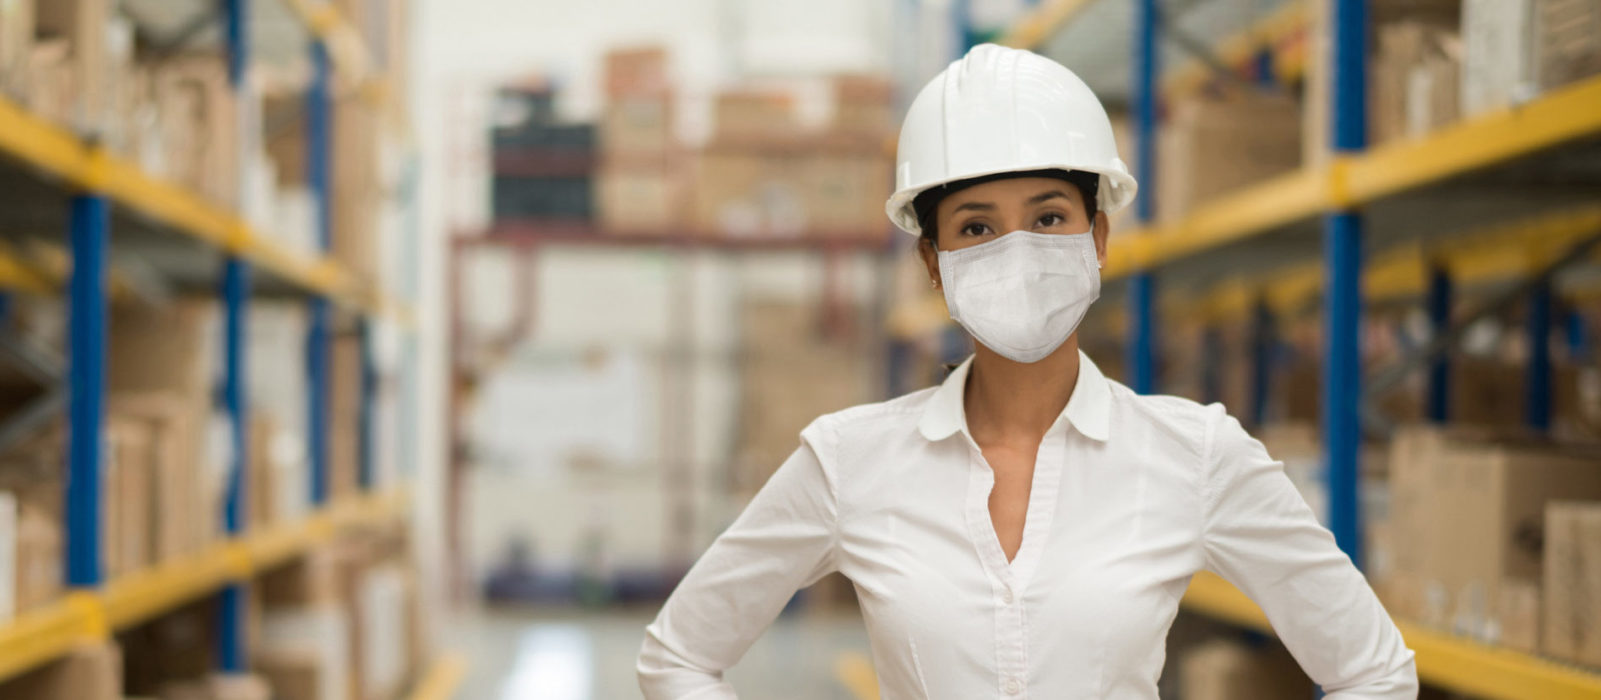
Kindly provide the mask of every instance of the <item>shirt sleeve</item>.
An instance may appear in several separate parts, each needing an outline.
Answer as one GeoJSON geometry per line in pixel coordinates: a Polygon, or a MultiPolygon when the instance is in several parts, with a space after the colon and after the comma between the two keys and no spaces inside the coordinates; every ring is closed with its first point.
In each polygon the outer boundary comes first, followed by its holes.
{"type": "Polygon", "coordinates": [[[770,625],[797,590],[810,585],[838,568],[837,490],[824,461],[825,432],[815,422],[802,433],[802,443],[758,491],[734,522],[709,546],[676,587],[653,622],[647,626],[635,669],[645,700],[731,700],[738,697],[723,675],[770,625]]]}
{"type": "Polygon", "coordinates": [[[1314,514],[1276,460],[1219,404],[1213,404],[1206,452],[1208,472],[1203,539],[1207,568],[1233,583],[1262,608],[1276,633],[1304,670],[1322,688],[1328,700],[1396,700],[1416,698],[1419,690],[1413,653],[1365,579],[1314,514]]]}

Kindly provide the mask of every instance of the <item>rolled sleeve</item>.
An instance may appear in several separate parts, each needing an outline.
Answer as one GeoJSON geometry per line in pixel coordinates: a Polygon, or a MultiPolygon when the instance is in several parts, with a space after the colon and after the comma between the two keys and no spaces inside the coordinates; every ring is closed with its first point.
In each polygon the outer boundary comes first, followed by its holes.
{"type": "Polygon", "coordinates": [[[647,626],[635,669],[645,700],[726,700],[738,697],[723,675],[770,625],[797,590],[810,585],[838,568],[837,490],[825,460],[829,432],[815,422],[803,432],[801,445],[772,475],[735,520],[700,557],[676,587],[653,622],[647,626]]]}
{"type": "Polygon", "coordinates": [[[1334,700],[1416,698],[1419,689],[1413,653],[1365,579],[1314,514],[1276,460],[1219,404],[1212,404],[1205,461],[1208,469],[1203,539],[1207,568],[1233,583],[1261,607],[1278,635],[1306,673],[1334,700]]]}

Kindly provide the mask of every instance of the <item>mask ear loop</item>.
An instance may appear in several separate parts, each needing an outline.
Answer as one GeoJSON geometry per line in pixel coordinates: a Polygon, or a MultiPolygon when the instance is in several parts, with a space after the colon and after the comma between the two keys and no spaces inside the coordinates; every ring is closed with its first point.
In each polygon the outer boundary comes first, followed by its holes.
{"type": "MultiPolygon", "coordinates": [[[[1091,224],[1088,234],[1090,235],[1093,250],[1094,235],[1096,226],[1095,218],[1092,217],[1091,224]]],[[[1103,269],[1104,265],[1101,260],[1098,251],[1095,255],[1096,266],[1098,270],[1103,269]]]]}

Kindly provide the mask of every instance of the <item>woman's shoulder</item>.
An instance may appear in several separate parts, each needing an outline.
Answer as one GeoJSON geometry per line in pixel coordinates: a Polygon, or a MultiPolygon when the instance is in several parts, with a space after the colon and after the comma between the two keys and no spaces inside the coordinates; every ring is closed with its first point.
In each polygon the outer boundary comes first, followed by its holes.
{"type": "Polygon", "coordinates": [[[938,386],[918,390],[893,398],[881,401],[859,404],[820,415],[809,424],[803,433],[829,437],[831,442],[852,445],[864,442],[879,443],[899,433],[914,433],[924,410],[938,386]]]}

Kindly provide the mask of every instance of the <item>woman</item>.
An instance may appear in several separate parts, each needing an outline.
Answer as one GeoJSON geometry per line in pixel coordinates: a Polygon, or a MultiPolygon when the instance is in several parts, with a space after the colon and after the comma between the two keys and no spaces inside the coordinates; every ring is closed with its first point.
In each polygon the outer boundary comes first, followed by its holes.
{"type": "Polygon", "coordinates": [[[1362,576],[1261,445],[1223,407],[1167,396],[1141,396],[1105,377],[1078,348],[1076,326],[1099,291],[1099,268],[1106,262],[1107,214],[1130,202],[1137,185],[1118,158],[1106,112],[1088,88],[1066,68],[1029,52],[982,44],[949,67],[916,96],[899,137],[897,186],[886,208],[896,225],[921,237],[919,247],[933,287],[942,288],[952,317],[973,335],[977,349],[941,386],[823,416],[802,431],[800,446],[686,575],[647,630],[636,668],[647,700],[736,698],[723,677],[797,590],[836,570],[852,580],[860,601],[884,698],[1155,699],[1168,630],[1192,574],[1206,568],[1230,580],[1259,604],[1290,651],[1330,700],[1415,698],[1418,690],[1413,655],[1362,576]]]}

